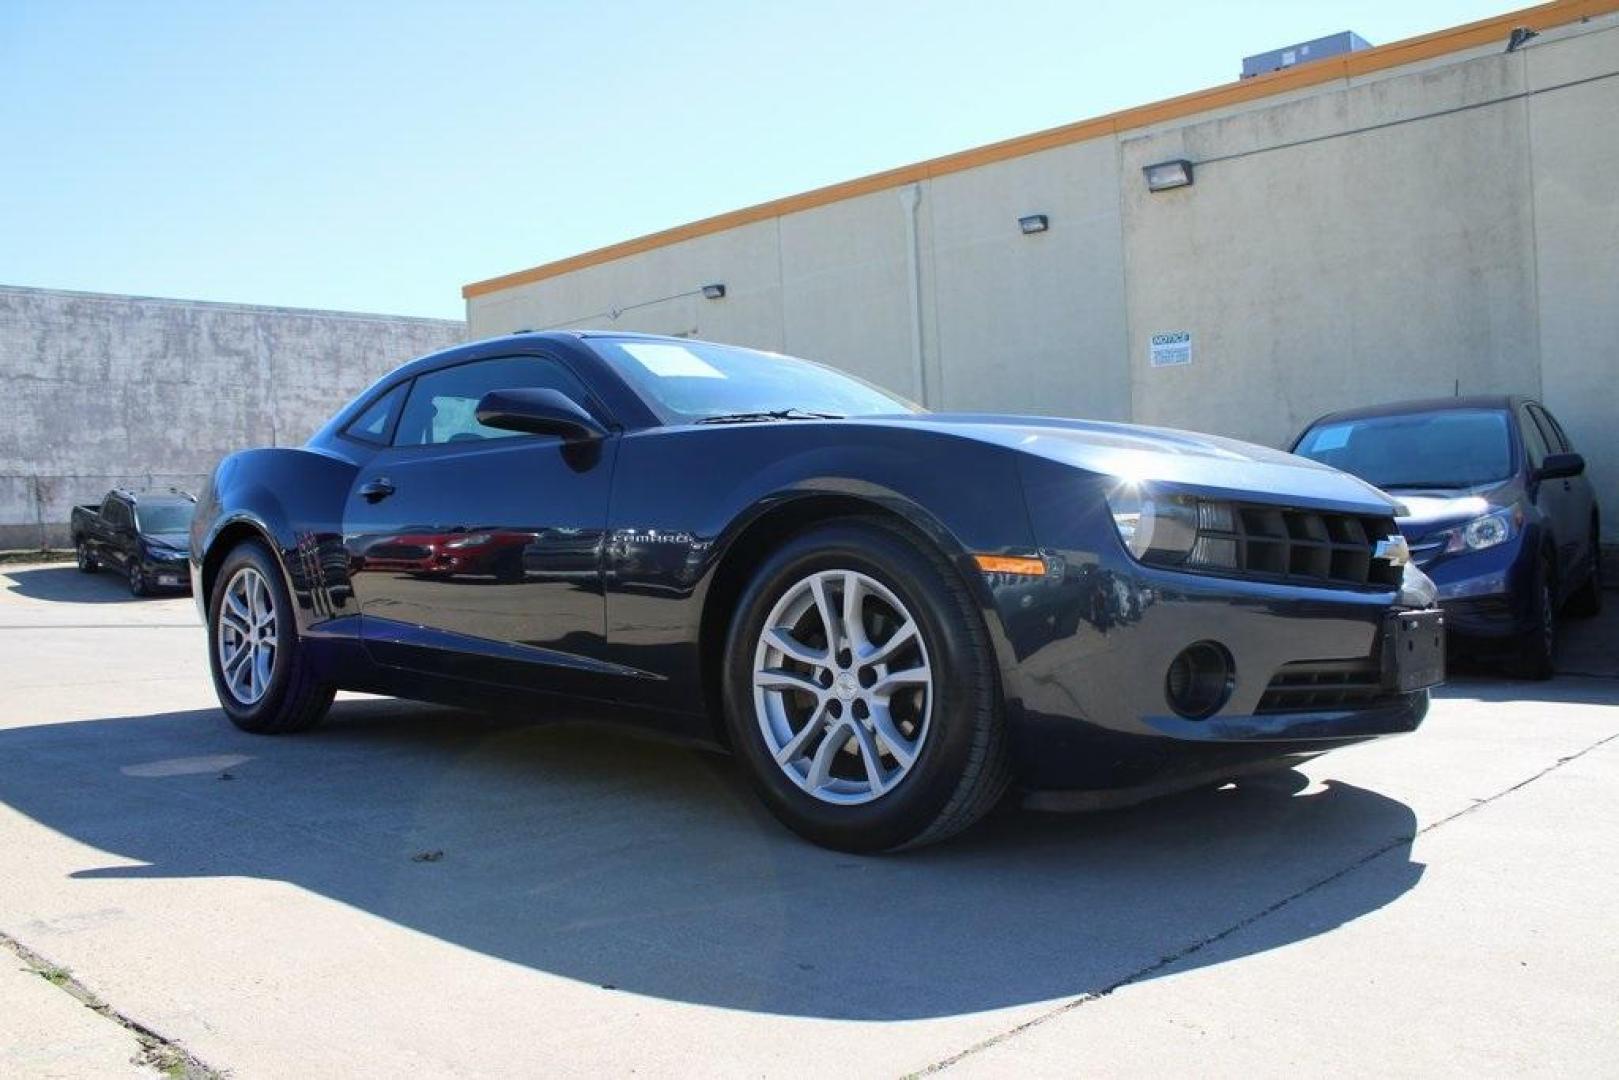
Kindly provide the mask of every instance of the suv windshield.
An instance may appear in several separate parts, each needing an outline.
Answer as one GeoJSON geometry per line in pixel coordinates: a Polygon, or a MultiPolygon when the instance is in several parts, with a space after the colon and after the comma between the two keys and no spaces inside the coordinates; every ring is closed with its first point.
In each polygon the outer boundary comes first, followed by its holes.
{"type": "Polygon", "coordinates": [[[188,531],[193,514],[193,506],[189,503],[177,504],[150,504],[137,506],[136,515],[140,531],[147,534],[157,534],[180,533],[188,531]]]}
{"type": "Polygon", "coordinates": [[[1353,474],[1379,488],[1463,488],[1506,480],[1511,473],[1511,446],[1505,413],[1481,409],[1456,409],[1423,413],[1403,414],[1325,423],[1310,429],[1293,450],[1297,454],[1353,474]]]}
{"type": "Polygon", "coordinates": [[[772,353],[705,343],[602,338],[585,338],[586,343],[637,391],[665,424],[691,423],[708,418],[789,419],[812,418],[811,414],[840,417],[903,414],[923,411],[920,407],[854,377],[817,363],[772,353]]]}

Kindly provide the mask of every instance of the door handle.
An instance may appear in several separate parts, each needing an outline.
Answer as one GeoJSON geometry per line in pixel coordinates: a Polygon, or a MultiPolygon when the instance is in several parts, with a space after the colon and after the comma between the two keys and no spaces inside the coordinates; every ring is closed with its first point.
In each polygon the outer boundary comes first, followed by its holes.
{"type": "Polygon", "coordinates": [[[396,490],[391,481],[383,477],[378,477],[366,483],[360,487],[359,492],[368,502],[375,503],[393,494],[396,490]]]}

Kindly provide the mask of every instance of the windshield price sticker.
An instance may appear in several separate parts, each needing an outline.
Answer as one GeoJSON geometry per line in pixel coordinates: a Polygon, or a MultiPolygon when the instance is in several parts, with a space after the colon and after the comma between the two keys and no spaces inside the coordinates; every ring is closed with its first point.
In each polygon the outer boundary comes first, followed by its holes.
{"type": "Polygon", "coordinates": [[[620,346],[652,374],[661,377],[687,377],[725,379],[724,374],[704,360],[693,351],[682,346],[646,343],[624,343],[620,346]]]}
{"type": "Polygon", "coordinates": [[[1192,345],[1191,334],[1186,331],[1176,331],[1155,334],[1150,338],[1149,357],[1151,366],[1158,367],[1188,365],[1192,360],[1192,345]]]}

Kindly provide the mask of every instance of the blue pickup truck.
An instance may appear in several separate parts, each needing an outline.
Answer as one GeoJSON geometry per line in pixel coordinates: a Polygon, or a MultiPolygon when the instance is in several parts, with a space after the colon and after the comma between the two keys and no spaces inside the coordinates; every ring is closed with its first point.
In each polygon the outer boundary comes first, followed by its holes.
{"type": "Polygon", "coordinates": [[[122,571],[126,575],[131,593],[139,598],[160,590],[189,590],[190,582],[187,564],[188,533],[196,499],[187,492],[175,490],[159,493],[116,489],[109,491],[100,504],[75,505],[71,515],[71,531],[79,570],[85,573],[94,573],[105,567],[122,571]]]}

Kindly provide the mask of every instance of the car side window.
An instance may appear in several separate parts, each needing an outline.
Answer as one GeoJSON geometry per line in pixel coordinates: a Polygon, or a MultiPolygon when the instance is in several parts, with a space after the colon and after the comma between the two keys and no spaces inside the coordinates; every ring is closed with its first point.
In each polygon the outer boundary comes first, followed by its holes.
{"type": "Polygon", "coordinates": [[[523,388],[557,389],[587,407],[589,395],[582,383],[558,361],[534,356],[521,356],[486,360],[463,364],[418,376],[411,388],[394,439],[394,446],[415,446],[514,437],[524,433],[484,426],[475,419],[476,406],[484,395],[492,390],[523,388]]]}
{"type": "Polygon", "coordinates": [[[1543,438],[1550,450],[1557,452],[1567,451],[1569,447],[1560,429],[1552,418],[1541,406],[1532,404],[1528,408],[1531,415],[1537,425],[1541,430],[1543,438]]]}
{"type": "Polygon", "coordinates": [[[376,445],[387,445],[393,421],[403,401],[407,384],[401,383],[380,397],[347,426],[344,433],[355,439],[376,445]]]}
{"type": "Polygon", "coordinates": [[[108,499],[103,512],[103,518],[107,525],[114,528],[126,528],[131,522],[131,516],[126,506],[122,501],[115,499],[108,499]]]}
{"type": "Polygon", "coordinates": [[[1549,451],[1548,444],[1538,425],[1530,414],[1527,408],[1520,407],[1518,411],[1519,424],[1528,454],[1531,467],[1539,469],[1549,451]]]}

